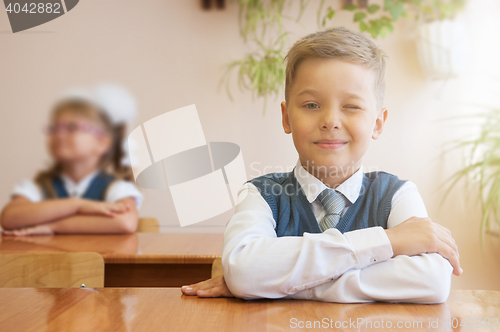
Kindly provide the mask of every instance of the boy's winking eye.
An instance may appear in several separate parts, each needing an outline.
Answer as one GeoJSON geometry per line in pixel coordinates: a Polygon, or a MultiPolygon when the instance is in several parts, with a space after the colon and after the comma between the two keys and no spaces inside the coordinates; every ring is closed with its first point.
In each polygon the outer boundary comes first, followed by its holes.
{"type": "MultiPolygon", "coordinates": [[[[297,95],[297,103],[299,106],[309,110],[313,110],[321,108],[321,102],[324,100],[321,95],[320,91],[308,89],[301,92],[297,95]]],[[[366,103],[364,99],[360,96],[354,93],[347,92],[342,94],[343,101],[341,102],[342,108],[346,108],[354,110],[362,110],[366,108],[366,103]]]]}
{"type": "Polygon", "coordinates": [[[293,81],[290,85],[290,106],[299,109],[310,111],[314,111],[324,109],[327,107],[334,107],[346,111],[356,112],[375,109],[376,107],[376,93],[374,85],[374,75],[373,71],[358,64],[348,62],[337,59],[323,58],[308,58],[302,62],[296,69],[296,74],[293,81]],[[311,103],[317,105],[308,105],[311,103]]]}

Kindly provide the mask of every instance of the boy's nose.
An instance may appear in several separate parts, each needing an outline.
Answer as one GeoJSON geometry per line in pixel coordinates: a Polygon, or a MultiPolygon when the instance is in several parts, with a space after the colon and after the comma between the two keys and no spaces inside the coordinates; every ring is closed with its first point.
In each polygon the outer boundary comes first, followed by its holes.
{"type": "Polygon", "coordinates": [[[341,112],[333,109],[324,109],[323,115],[321,121],[321,128],[330,130],[335,128],[336,129],[337,129],[341,128],[342,124],[341,119],[341,112]]]}

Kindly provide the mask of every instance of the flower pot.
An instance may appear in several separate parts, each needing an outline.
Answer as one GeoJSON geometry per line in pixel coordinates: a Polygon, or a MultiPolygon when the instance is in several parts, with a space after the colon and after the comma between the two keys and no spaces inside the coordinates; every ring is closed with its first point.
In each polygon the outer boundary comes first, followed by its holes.
{"type": "Polygon", "coordinates": [[[464,71],[466,59],[468,54],[466,44],[466,30],[462,19],[457,16],[453,20],[449,19],[423,23],[418,26],[416,45],[419,63],[425,75],[431,79],[445,79],[457,77],[464,71]]]}

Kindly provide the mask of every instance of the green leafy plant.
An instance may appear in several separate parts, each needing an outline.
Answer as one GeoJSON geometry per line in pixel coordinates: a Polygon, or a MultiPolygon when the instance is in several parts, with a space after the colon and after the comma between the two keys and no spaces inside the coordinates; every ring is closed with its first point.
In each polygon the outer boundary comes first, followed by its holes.
{"type": "Polygon", "coordinates": [[[500,227],[500,109],[494,109],[489,112],[481,113],[477,115],[469,116],[472,119],[481,119],[483,123],[480,128],[479,134],[469,139],[462,139],[451,142],[451,147],[443,152],[444,154],[457,149],[461,149],[465,152],[464,167],[456,172],[446,179],[442,185],[451,182],[442,199],[440,204],[442,205],[448,195],[462,178],[465,182],[466,192],[470,194],[472,191],[470,189],[471,184],[477,185],[480,194],[477,198],[481,205],[481,209],[482,213],[480,230],[481,234],[481,243],[484,248],[484,234],[491,229],[490,221],[492,220],[500,227]]]}
{"type": "MultiPolygon", "coordinates": [[[[358,23],[359,30],[369,32],[373,38],[379,37],[384,38],[390,33],[394,31],[393,23],[402,17],[407,18],[414,16],[415,20],[421,20],[424,22],[428,22],[453,18],[456,14],[464,9],[467,0],[384,0],[382,8],[377,4],[372,4],[366,8],[359,8],[354,5],[344,7],[344,10],[352,11],[354,13],[353,17],[353,21],[358,23]]],[[[321,21],[321,27],[325,27],[329,20],[331,20],[336,12],[329,6],[321,21]]],[[[321,0],[318,12],[318,17],[321,17],[322,8],[325,0],[321,0]]]]}
{"type": "MultiPolygon", "coordinates": [[[[219,90],[224,81],[229,98],[233,100],[230,91],[230,73],[237,69],[238,85],[241,91],[247,90],[252,92],[252,97],[264,97],[264,103],[263,113],[265,116],[267,97],[274,94],[276,97],[284,87],[285,73],[285,65],[283,61],[286,54],[284,47],[287,43],[289,33],[284,29],[283,21],[287,20],[299,23],[303,13],[309,4],[310,0],[299,0],[299,14],[294,18],[289,13],[291,5],[298,1],[290,0],[235,0],[239,7],[238,18],[240,34],[245,43],[251,42],[250,50],[240,60],[236,60],[224,65],[224,73],[219,84],[219,90]]],[[[325,0],[320,0],[317,12],[317,21],[318,29],[326,29],[334,19],[336,13],[341,9],[353,13],[353,21],[357,23],[360,31],[369,33],[373,38],[385,38],[394,31],[393,23],[402,17],[407,18],[411,17],[413,12],[415,19],[426,21],[453,17],[456,13],[464,8],[466,0],[384,0],[382,8],[379,4],[372,4],[366,8],[362,8],[352,5],[336,10],[330,5],[325,7],[325,0]]]]}
{"type": "Polygon", "coordinates": [[[238,85],[241,91],[244,89],[252,91],[253,99],[256,96],[264,98],[264,106],[263,113],[265,116],[267,97],[273,93],[277,96],[279,94],[281,86],[285,79],[285,67],[283,63],[284,54],[283,53],[283,43],[280,37],[277,41],[280,43],[280,47],[276,49],[268,47],[257,41],[260,47],[260,52],[254,52],[246,54],[243,59],[234,61],[226,65],[226,71],[221,81],[226,81],[226,90],[231,100],[232,98],[229,87],[230,80],[228,76],[234,68],[238,68],[238,85]]]}
{"type": "Polygon", "coordinates": [[[434,0],[430,1],[418,0],[413,0],[412,3],[416,12],[415,18],[417,19],[422,18],[422,22],[430,22],[438,20],[452,19],[455,15],[463,10],[466,4],[466,0],[434,0]]]}
{"type": "Polygon", "coordinates": [[[284,47],[288,32],[283,30],[283,19],[299,20],[309,0],[300,0],[300,9],[298,17],[294,19],[285,14],[285,7],[291,4],[293,0],[238,0],[239,10],[239,31],[245,43],[251,40],[254,50],[246,53],[242,59],[233,61],[224,66],[225,72],[220,82],[219,87],[225,82],[229,98],[233,100],[230,91],[230,73],[237,68],[238,80],[238,86],[241,91],[248,90],[252,92],[252,97],[264,97],[263,115],[265,115],[267,101],[267,97],[273,94],[277,96],[284,84],[285,76],[285,66],[283,60],[285,56],[284,47]]]}
{"type": "MultiPolygon", "coordinates": [[[[409,17],[403,10],[403,2],[398,0],[386,0],[383,9],[377,4],[373,4],[365,8],[359,8],[354,5],[350,5],[343,8],[345,10],[353,12],[353,21],[358,22],[359,30],[363,32],[366,31],[374,38],[380,37],[385,38],[389,32],[393,32],[394,30],[392,23],[402,16],[409,17]],[[383,12],[385,12],[382,16],[378,15],[383,12]]],[[[328,22],[332,20],[335,14],[335,9],[334,11],[330,5],[323,13],[324,0],[321,0],[318,10],[318,18],[323,17],[321,20],[318,19],[318,28],[325,28],[328,22]]]]}

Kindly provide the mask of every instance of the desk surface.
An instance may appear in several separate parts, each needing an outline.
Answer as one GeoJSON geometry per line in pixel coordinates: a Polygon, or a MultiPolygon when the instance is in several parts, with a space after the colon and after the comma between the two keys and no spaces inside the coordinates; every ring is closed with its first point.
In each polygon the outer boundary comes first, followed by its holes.
{"type": "Polygon", "coordinates": [[[0,289],[0,325],[2,330],[9,331],[73,330],[84,331],[274,331],[304,330],[308,323],[313,325],[315,321],[334,327],[343,324],[348,331],[377,330],[391,326],[394,330],[399,323],[402,331],[449,331],[453,330],[470,331],[500,330],[500,291],[479,291],[453,290],[446,303],[433,305],[375,303],[357,304],[345,304],[292,300],[267,300],[247,301],[231,298],[204,299],[182,295],[179,288],[163,288],[159,289],[141,288],[63,289],[5,289],[0,289]],[[458,328],[445,327],[446,323],[453,324],[458,328]]]}
{"type": "Polygon", "coordinates": [[[221,255],[223,235],[218,233],[212,234],[178,233],[137,233],[125,235],[64,235],[17,237],[0,237],[0,253],[31,252],[76,252],[89,251],[101,253],[106,264],[212,264],[213,260],[221,255]]]}

